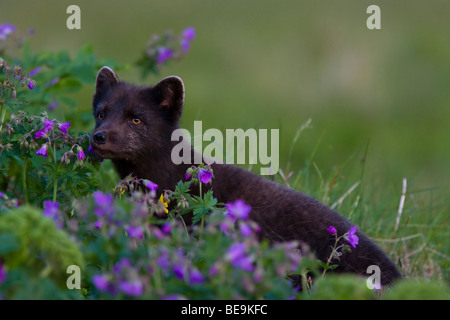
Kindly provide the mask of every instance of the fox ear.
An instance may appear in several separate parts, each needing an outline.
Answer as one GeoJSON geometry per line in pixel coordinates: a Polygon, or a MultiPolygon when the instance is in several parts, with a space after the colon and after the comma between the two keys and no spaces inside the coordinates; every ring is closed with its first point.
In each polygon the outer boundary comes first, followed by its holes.
{"type": "Polygon", "coordinates": [[[184,85],[182,79],[176,76],[170,76],[165,78],[152,88],[152,90],[157,101],[163,109],[167,110],[172,116],[173,120],[177,121],[181,117],[182,110],[184,103],[184,96],[185,92],[184,85]]]}
{"type": "Polygon", "coordinates": [[[96,78],[96,93],[99,93],[106,88],[110,88],[112,85],[120,83],[118,78],[112,69],[106,66],[103,66],[99,71],[96,78]]]}

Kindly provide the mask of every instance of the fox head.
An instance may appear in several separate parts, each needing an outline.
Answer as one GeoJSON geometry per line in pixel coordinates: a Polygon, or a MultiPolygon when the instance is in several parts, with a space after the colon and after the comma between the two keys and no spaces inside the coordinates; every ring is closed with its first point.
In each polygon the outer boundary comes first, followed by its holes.
{"type": "Polygon", "coordinates": [[[184,102],[184,84],[179,77],[171,76],[164,79],[154,86],[142,87],[121,82],[111,68],[105,66],[100,69],[96,77],[95,93],[93,97],[93,113],[96,123],[91,139],[91,144],[96,153],[103,158],[131,161],[150,156],[155,156],[167,147],[167,142],[170,142],[173,130],[177,128],[184,102]]]}

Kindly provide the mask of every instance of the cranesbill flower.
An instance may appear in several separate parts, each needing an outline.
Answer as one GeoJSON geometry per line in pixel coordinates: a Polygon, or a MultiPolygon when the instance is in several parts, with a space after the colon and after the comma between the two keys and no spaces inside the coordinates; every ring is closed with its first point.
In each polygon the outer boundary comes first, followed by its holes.
{"type": "Polygon", "coordinates": [[[67,131],[69,128],[71,124],[71,121],[68,122],[59,124],[58,127],[60,130],[64,135],[65,136],[67,135],[67,131]]]}
{"type": "Polygon", "coordinates": [[[43,129],[45,133],[46,133],[51,130],[55,122],[55,121],[46,120],[42,123],[44,123],[44,129],[43,129]]]}
{"type": "Polygon", "coordinates": [[[191,271],[190,269],[189,278],[189,284],[199,284],[203,283],[204,279],[204,278],[199,270],[195,268],[194,267],[191,271]]]}
{"type": "Polygon", "coordinates": [[[41,67],[37,67],[33,69],[29,72],[29,76],[31,77],[35,75],[40,72],[40,70],[43,68],[41,67]]]}
{"type": "Polygon", "coordinates": [[[124,281],[120,282],[119,287],[124,293],[130,296],[139,296],[142,294],[143,290],[143,286],[141,282],[137,280],[133,281],[124,281]]]}
{"type": "Polygon", "coordinates": [[[62,229],[62,222],[60,219],[59,203],[55,201],[56,202],[49,200],[48,201],[44,201],[44,205],[43,203],[44,208],[43,212],[43,216],[51,219],[54,221],[59,229],[62,229]]]}
{"type": "Polygon", "coordinates": [[[35,133],[34,138],[37,139],[43,138],[47,138],[47,135],[45,131],[43,130],[45,129],[41,129],[35,133]]]}
{"type": "Polygon", "coordinates": [[[245,243],[238,243],[231,246],[226,255],[226,256],[230,261],[233,266],[240,269],[251,272],[254,271],[254,265],[252,257],[248,255],[246,255],[245,250],[246,246],[245,243]]]}
{"type": "Polygon", "coordinates": [[[182,40],[181,43],[181,48],[183,53],[187,53],[187,52],[190,48],[190,41],[186,40],[182,40]]]}
{"type": "Polygon", "coordinates": [[[108,277],[103,275],[94,275],[93,278],[93,282],[94,284],[99,290],[104,291],[108,291],[109,284],[108,277]]]}
{"type": "Polygon", "coordinates": [[[98,220],[95,222],[94,221],[94,226],[96,229],[100,229],[102,226],[102,221],[98,220]]]}
{"type": "Polygon", "coordinates": [[[48,155],[47,151],[48,147],[48,146],[49,145],[45,144],[35,153],[38,155],[44,156],[46,159],[48,155]]]}
{"type": "Polygon", "coordinates": [[[145,180],[145,186],[151,191],[156,191],[158,189],[158,185],[157,184],[152,182],[153,181],[145,180]]]}
{"type": "Polygon", "coordinates": [[[252,230],[251,226],[247,223],[243,222],[241,222],[239,223],[239,227],[241,234],[245,237],[250,236],[252,234],[252,230]]]}
{"type": "Polygon", "coordinates": [[[238,199],[233,203],[228,203],[227,202],[226,207],[227,213],[226,211],[225,215],[228,216],[234,223],[237,217],[239,219],[246,220],[247,219],[252,208],[243,201],[244,200],[238,199]]]}
{"type": "Polygon", "coordinates": [[[208,170],[203,168],[199,168],[198,175],[198,177],[202,183],[206,184],[207,183],[211,180],[212,176],[212,173],[208,170]]]}
{"type": "Polygon", "coordinates": [[[159,49],[158,52],[157,64],[162,64],[167,60],[171,58],[172,58],[173,54],[172,49],[163,47],[159,49]]]}
{"type": "Polygon", "coordinates": [[[144,231],[142,227],[140,226],[129,226],[125,227],[125,229],[128,234],[128,235],[130,238],[141,239],[143,238],[143,231],[144,231]]]}
{"type": "Polygon", "coordinates": [[[335,235],[337,231],[336,230],[334,226],[329,226],[326,230],[330,233],[328,234],[335,235]]]}
{"type": "Polygon", "coordinates": [[[1,25],[0,26],[0,40],[6,40],[9,35],[13,33],[16,29],[16,27],[15,26],[11,24],[6,23],[1,25]]]}
{"type": "Polygon", "coordinates": [[[185,267],[181,264],[177,264],[173,266],[173,271],[175,276],[180,280],[184,280],[185,273],[184,268],[185,267]]]}
{"type": "Polygon", "coordinates": [[[46,84],[46,87],[49,87],[58,83],[59,82],[59,78],[57,77],[58,78],[54,78],[46,84]]]}
{"type": "Polygon", "coordinates": [[[78,159],[81,160],[82,160],[86,158],[86,156],[82,148],[80,147],[77,148],[78,153],[77,151],[78,159]]]}
{"type": "Polygon", "coordinates": [[[95,202],[97,206],[98,207],[94,209],[94,213],[99,217],[100,217],[106,214],[107,215],[112,214],[114,209],[112,205],[113,205],[113,196],[110,194],[105,194],[101,191],[97,191],[93,193],[93,197],[95,202]]]}
{"type": "Polygon", "coordinates": [[[0,264],[0,284],[1,284],[5,281],[6,277],[6,270],[3,264],[1,262],[0,264]]]}
{"type": "Polygon", "coordinates": [[[359,239],[357,235],[355,234],[357,230],[357,228],[356,226],[352,226],[348,232],[344,235],[344,237],[350,244],[353,248],[356,248],[356,244],[357,246],[359,243],[359,239]]]}
{"type": "Polygon", "coordinates": [[[195,28],[193,27],[189,27],[185,29],[184,29],[182,33],[182,35],[183,39],[189,41],[195,38],[195,28]]]}

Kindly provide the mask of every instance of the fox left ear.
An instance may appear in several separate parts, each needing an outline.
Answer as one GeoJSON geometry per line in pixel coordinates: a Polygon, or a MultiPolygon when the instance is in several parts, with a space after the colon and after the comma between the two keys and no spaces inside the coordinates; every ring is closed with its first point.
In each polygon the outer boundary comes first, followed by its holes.
{"type": "Polygon", "coordinates": [[[96,92],[99,93],[106,88],[109,88],[115,84],[119,83],[119,80],[117,76],[112,69],[106,66],[103,66],[99,71],[96,78],[96,92]]]}
{"type": "Polygon", "coordinates": [[[184,103],[185,88],[182,79],[176,76],[170,76],[165,78],[152,88],[152,92],[154,93],[154,96],[162,108],[167,110],[172,115],[174,120],[177,121],[181,116],[182,110],[184,103]]]}

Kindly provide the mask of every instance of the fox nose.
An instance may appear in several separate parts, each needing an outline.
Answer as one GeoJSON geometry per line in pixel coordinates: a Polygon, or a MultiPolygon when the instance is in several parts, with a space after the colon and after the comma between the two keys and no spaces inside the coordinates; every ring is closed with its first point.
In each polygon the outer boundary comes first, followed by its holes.
{"type": "Polygon", "coordinates": [[[93,137],[93,141],[97,144],[105,144],[106,142],[106,134],[104,132],[100,131],[95,133],[94,132],[92,139],[93,137]]]}

